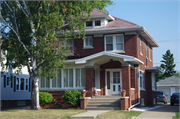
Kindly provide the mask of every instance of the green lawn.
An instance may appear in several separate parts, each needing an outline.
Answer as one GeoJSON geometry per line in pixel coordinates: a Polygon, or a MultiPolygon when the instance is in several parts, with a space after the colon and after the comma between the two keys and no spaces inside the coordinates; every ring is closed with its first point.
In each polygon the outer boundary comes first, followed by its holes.
{"type": "Polygon", "coordinates": [[[118,110],[114,110],[112,111],[108,111],[110,112],[103,113],[99,115],[98,115],[96,119],[125,119],[129,118],[130,119],[134,116],[136,116],[136,117],[142,113],[143,112],[135,111],[128,111],[118,110]]]}
{"type": "Polygon", "coordinates": [[[173,119],[180,119],[180,116],[178,111],[177,113],[176,111],[175,116],[173,116],[173,119]]]}
{"type": "Polygon", "coordinates": [[[1,111],[0,114],[0,119],[66,119],[73,115],[81,113],[86,112],[85,110],[68,110],[52,109],[42,109],[38,111],[34,110],[15,110],[1,111]]]}

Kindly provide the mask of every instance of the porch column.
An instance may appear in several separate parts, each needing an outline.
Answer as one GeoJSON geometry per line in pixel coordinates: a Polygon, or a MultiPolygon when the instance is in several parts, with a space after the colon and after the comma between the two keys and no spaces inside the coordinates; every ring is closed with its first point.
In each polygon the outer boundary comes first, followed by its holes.
{"type": "Polygon", "coordinates": [[[129,98],[128,105],[129,108],[131,105],[131,93],[130,95],[131,89],[131,79],[130,70],[130,66],[128,65],[124,65],[126,66],[122,66],[122,89],[125,89],[126,91],[126,96],[130,97],[129,98]]]}
{"type": "Polygon", "coordinates": [[[85,67],[86,69],[86,90],[88,90],[88,94],[87,92],[86,97],[92,97],[94,94],[94,89],[95,85],[93,84],[95,84],[94,79],[95,77],[94,72],[94,68],[92,67],[85,67]]]}

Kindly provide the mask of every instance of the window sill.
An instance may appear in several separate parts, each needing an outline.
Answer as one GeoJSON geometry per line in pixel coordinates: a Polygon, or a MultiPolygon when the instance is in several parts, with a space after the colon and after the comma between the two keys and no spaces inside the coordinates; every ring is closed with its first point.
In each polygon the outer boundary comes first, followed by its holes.
{"type": "Polygon", "coordinates": [[[140,53],[141,56],[144,56],[142,55],[144,54],[140,53]]]}
{"type": "MultiPolygon", "coordinates": [[[[112,51],[108,51],[106,52],[117,53],[125,53],[125,51],[114,50],[112,51]]],[[[106,50],[105,49],[105,51],[106,51],[106,50]]]]}
{"type": "Polygon", "coordinates": [[[113,53],[125,53],[125,51],[110,51],[113,53]]]}
{"type": "Polygon", "coordinates": [[[93,47],[85,47],[82,49],[93,49],[93,47]]]}
{"type": "Polygon", "coordinates": [[[146,91],[146,89],[142,88],[139,89],[142,91],[146,91]]]}
{"type": "Polygon", "coordinates": [[[150,61],[151,63],[151,60],[150,61]]]}

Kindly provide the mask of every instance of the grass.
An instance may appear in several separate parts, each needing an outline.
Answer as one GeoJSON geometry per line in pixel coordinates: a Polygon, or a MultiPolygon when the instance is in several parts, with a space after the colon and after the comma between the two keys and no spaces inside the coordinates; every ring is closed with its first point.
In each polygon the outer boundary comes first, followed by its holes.
{"type": "Polygon", "coordinates": [[[42,109],[38,111],[34,110],[13,110],[1,111],[0,114],[0,118],[3,119],[13,119],[11,118],[16,119],[51,119],[49,118],[54,119],[66,119],[73,115],[81,113],[86,112],[85,110],[67,110],[51,109],[42,109]]]}
{"type": "Polygon", "coordinates": [[[173,116],[173,119],[180,119],[180,116],[178,111],[177,113],[176,111],[175,116],[173,116]]]}
{"type": "Polygon", "coordinates": [[[97,116],[96,119],[125,119],[129,118],[129,119],[135,116],[136,117],[142,113],[143,112],[137,111],[128,111],[118,110],[114,110],[112,111],[108,111],[110,112],[103,113],[97,116]]]}

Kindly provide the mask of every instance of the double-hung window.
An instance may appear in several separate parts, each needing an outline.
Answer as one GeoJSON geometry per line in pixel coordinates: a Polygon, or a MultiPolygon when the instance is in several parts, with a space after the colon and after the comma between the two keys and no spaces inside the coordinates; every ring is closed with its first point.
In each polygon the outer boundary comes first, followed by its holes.
{"type": "Polygon", "coordinates": [[[67,42],[67,46],[69,46],[70,54],[70,55],[74,55],[74,40],[72,39],[68,39],[67,42]]]}
{"type": "Polygon", "coordinates": [[[93,48],[93,41],[92,37],[86,37],[84,40],[84,48],[93,48]]]}
{"type": "Polygon", "coordinates": [[[124,51],[124,38],[123,34],[118,34],[114,35],[109,35],[105,36],[105,51],[112,51],[116,52],[120,51],[124,51]]]}
{"type": "Polygon", "coordinates": [[[139,79],[140,85],[140,89],[145,89],[144,74],[144,72],[140,70],[139,73],[139,79]]]}

